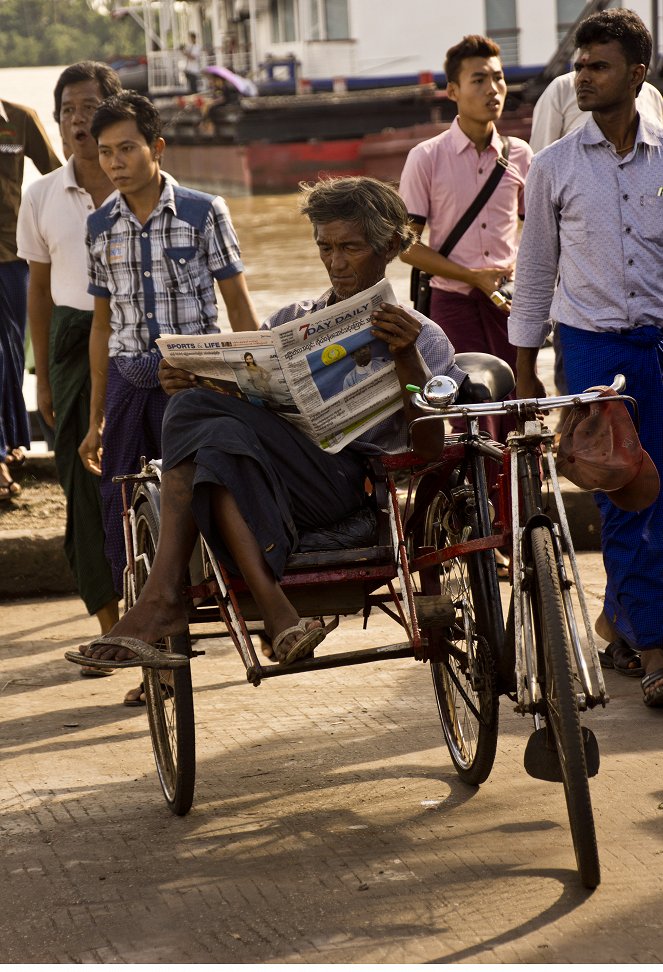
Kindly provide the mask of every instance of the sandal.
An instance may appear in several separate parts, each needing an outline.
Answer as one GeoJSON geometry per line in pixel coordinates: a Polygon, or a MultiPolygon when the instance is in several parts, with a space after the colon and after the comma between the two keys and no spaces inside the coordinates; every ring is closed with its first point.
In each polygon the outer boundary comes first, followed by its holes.
{"type": "Polygon", "coordinates": [[[613,669],[618,673],[627,677],[637,677],[641,678],[645,675],[645,671],[641,664],[640,653],[635,649],[631,648],[624,639],[618,638],[608,644],[604,651],[598,651],[601,666],[606,669],[613,669]]]}
{"type": "Polygon", "coordinates": [[[316,647],[323,641],[327,634],[327,630],[323,626],[311,627],[306,626],[312,622],[300,620],[297,625],[287,628],[274,638],[271,646],[280,665],[287,665],[299,660],[312,656],[316,647]],[[287,638],[293,634],[301,634],[300,638],[295,641],[289,648],[281,651],[281,647],[287,638]]]}
{"type": "Polygon", "coordinates": [[[69,661],[87,667],[104,670],[140,667],[165,670],[189,666],[189,658],[185,655],[161,651],[157,648],[135,638],[107,635],[96,639],[90,642],[87,647],[103,646],[108,647],[123,647],[133,652],[136,657],[124,660],[93,658],[74,651],[66,651],[64,657],[69,661]]]}
{"type": "Polygon", "coordinates": [[[21,494],[22,488],[19,484],[14,481],[4,461],[0,463],[0,502],[10,501],[21,494]]]}
{"type": "Polygon", "coordinates": [[[658,707],[663,706],[663,669],[658,669],[653,672],[646,675],[642,678],[641,682],[644,704],[650,707],[658,707]],[[655,687],[648,693],[647,689],[658,681],[660,684],[655,687]]]}

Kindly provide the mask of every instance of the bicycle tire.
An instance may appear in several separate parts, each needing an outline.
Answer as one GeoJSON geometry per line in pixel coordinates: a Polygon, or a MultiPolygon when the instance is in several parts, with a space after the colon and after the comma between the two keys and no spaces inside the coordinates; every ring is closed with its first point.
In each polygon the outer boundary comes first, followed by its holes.
{"type": "MultiPolygon", "coordinates": [[[[477,786],[487,779],[492,769],[496,753],[499,717],[499,698],[497,689],[495,655],[497,643],[503,636],[494,625],[489,612],[485,608],[491,581],[485,574],[491,567],[495,570],[494,559],[479,553],[457,556],[441,565],[438,578],[440,593],[451,595],[457,608],[457,621],[446,633],[455,648],[441,661],[431,661],[431,672],[435,696],[445,741],[457,774],[467,784],[477,786]]],[[[476,536],[477,526],[468,522],[456,509],[456,502],[450,489],[441,489],[428,507],[423,527],[423,545],[438,548],[460,541],[462,532],[468,530],[476,536]]],[[[495,572],[495,586],[499,589],[495,572]]]]}
{"type": "Polygon", "coordinates": [[[545,667],[545,681],[544,690],[546,722],[556,746],[561,767],[564,790],[578,870],[584,886],[593,890],[600,882],[600,867],[583,741],[575,687],[565,615],[552,538],[547,527],[539,526],[532,530],[530,542],[536,581],[536,593],[538,612],[538,631],[541,641],[540,647],[545,667]]]}
{"type": "MultiPolygon", "coordinates": [[[[143,669],[143,683],[146,700],[146,707],[152,745],[158,776],[165,800],[172,813],[183,817],[192,807],[195,784],[195,728],[193,698],[190,667],[180,669],[170,670],[143,669]]],[[[136,577],[136,596],[140,593],[147,576],[147,568],[142,556],[146,557],[151,565],[155,553],[159,531],[159,515],[155,504],[146,499],[136,510],[135,523],[137,548],[136,577]]],[[[188,633],[166,638],[156,646],[164,650],[191,655],[191,641],[188,633]]]]}

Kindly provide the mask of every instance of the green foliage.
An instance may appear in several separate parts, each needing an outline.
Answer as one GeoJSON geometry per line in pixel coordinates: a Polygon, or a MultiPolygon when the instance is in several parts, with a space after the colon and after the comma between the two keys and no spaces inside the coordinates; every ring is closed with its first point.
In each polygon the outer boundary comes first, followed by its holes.
{"type": "Polygon", "coordinates": [[[111,61],[117,57],[144,53],[144,42],[142,30],[129,16],[118,21],[95,9],[85,0],[0,0],[0,68],[66,64],[85,59],[111,61]]]}

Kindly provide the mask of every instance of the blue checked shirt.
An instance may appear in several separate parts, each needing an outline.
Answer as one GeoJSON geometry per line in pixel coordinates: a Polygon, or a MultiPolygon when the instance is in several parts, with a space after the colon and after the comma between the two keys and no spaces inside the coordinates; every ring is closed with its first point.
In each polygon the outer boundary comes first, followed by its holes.
{"type": "Polygon", "coordinates": [[[525,186],[526,216],[517,262],[516,283],[509,324],[509,341],[519,347],[539,347],[550,329],[549,319],[583,330],[616,332],[649,325],[663,326],[663,128],[640,117],[634,150],[621,159],[591,116],[585,125],[535,155],[525,186]]]}
{"type": "Polygon", "coordinates": [[[225,201],[197,191],[172,185],[165,182],[157,207],[143,227],[118,192],[87,220],[89,294],[110,299],[112,333],[109,342],[109,356],[134,355],[148,351],[160,333],[200,334],[218,331],[214,279],[227,279],[243,271],[238,242],[225,201]]]}
{"type": "MultiPolygon", "coordinates": [[[[422,327],[417,339],[416,345],[432,376],[446,374],[455,380],[460,386],[467,375],[455,364],[454,349],[441,327],[414,309],[405,307],[409,314],[421,322],[422,327]]],[[[349,447],[368,454],[381,452],[390,454],[405,451],[409,446],[408,430],[404,411],[400,410],[378,424],[363,434],[361,438],[354,441],[349,447]]],[[[267,329],[281,325],[322,309],[328,305],[332,292],[331,288],[317,299],[304,299],[282,308],[265,320],[260,329],[267,329]]]]}

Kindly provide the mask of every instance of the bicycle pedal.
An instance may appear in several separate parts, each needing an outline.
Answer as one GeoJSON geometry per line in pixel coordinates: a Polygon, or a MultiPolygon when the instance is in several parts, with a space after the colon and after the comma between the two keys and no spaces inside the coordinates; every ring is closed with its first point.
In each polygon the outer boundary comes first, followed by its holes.
{"type": "MultiPolygon", "coordinates": [[[[528,740],[524,756],[524,766],[527,773],[533,778],[551,782],[563,782],[562,772],[559,757],[556,748],[551,748],[548,744],[548,733],[545,727],[532,732],[528,740]]],[[[600,758],[598,745],[595,735],[589,728],[581,726],[588,778],[597,775],[600,763],[600,758]]]]}

